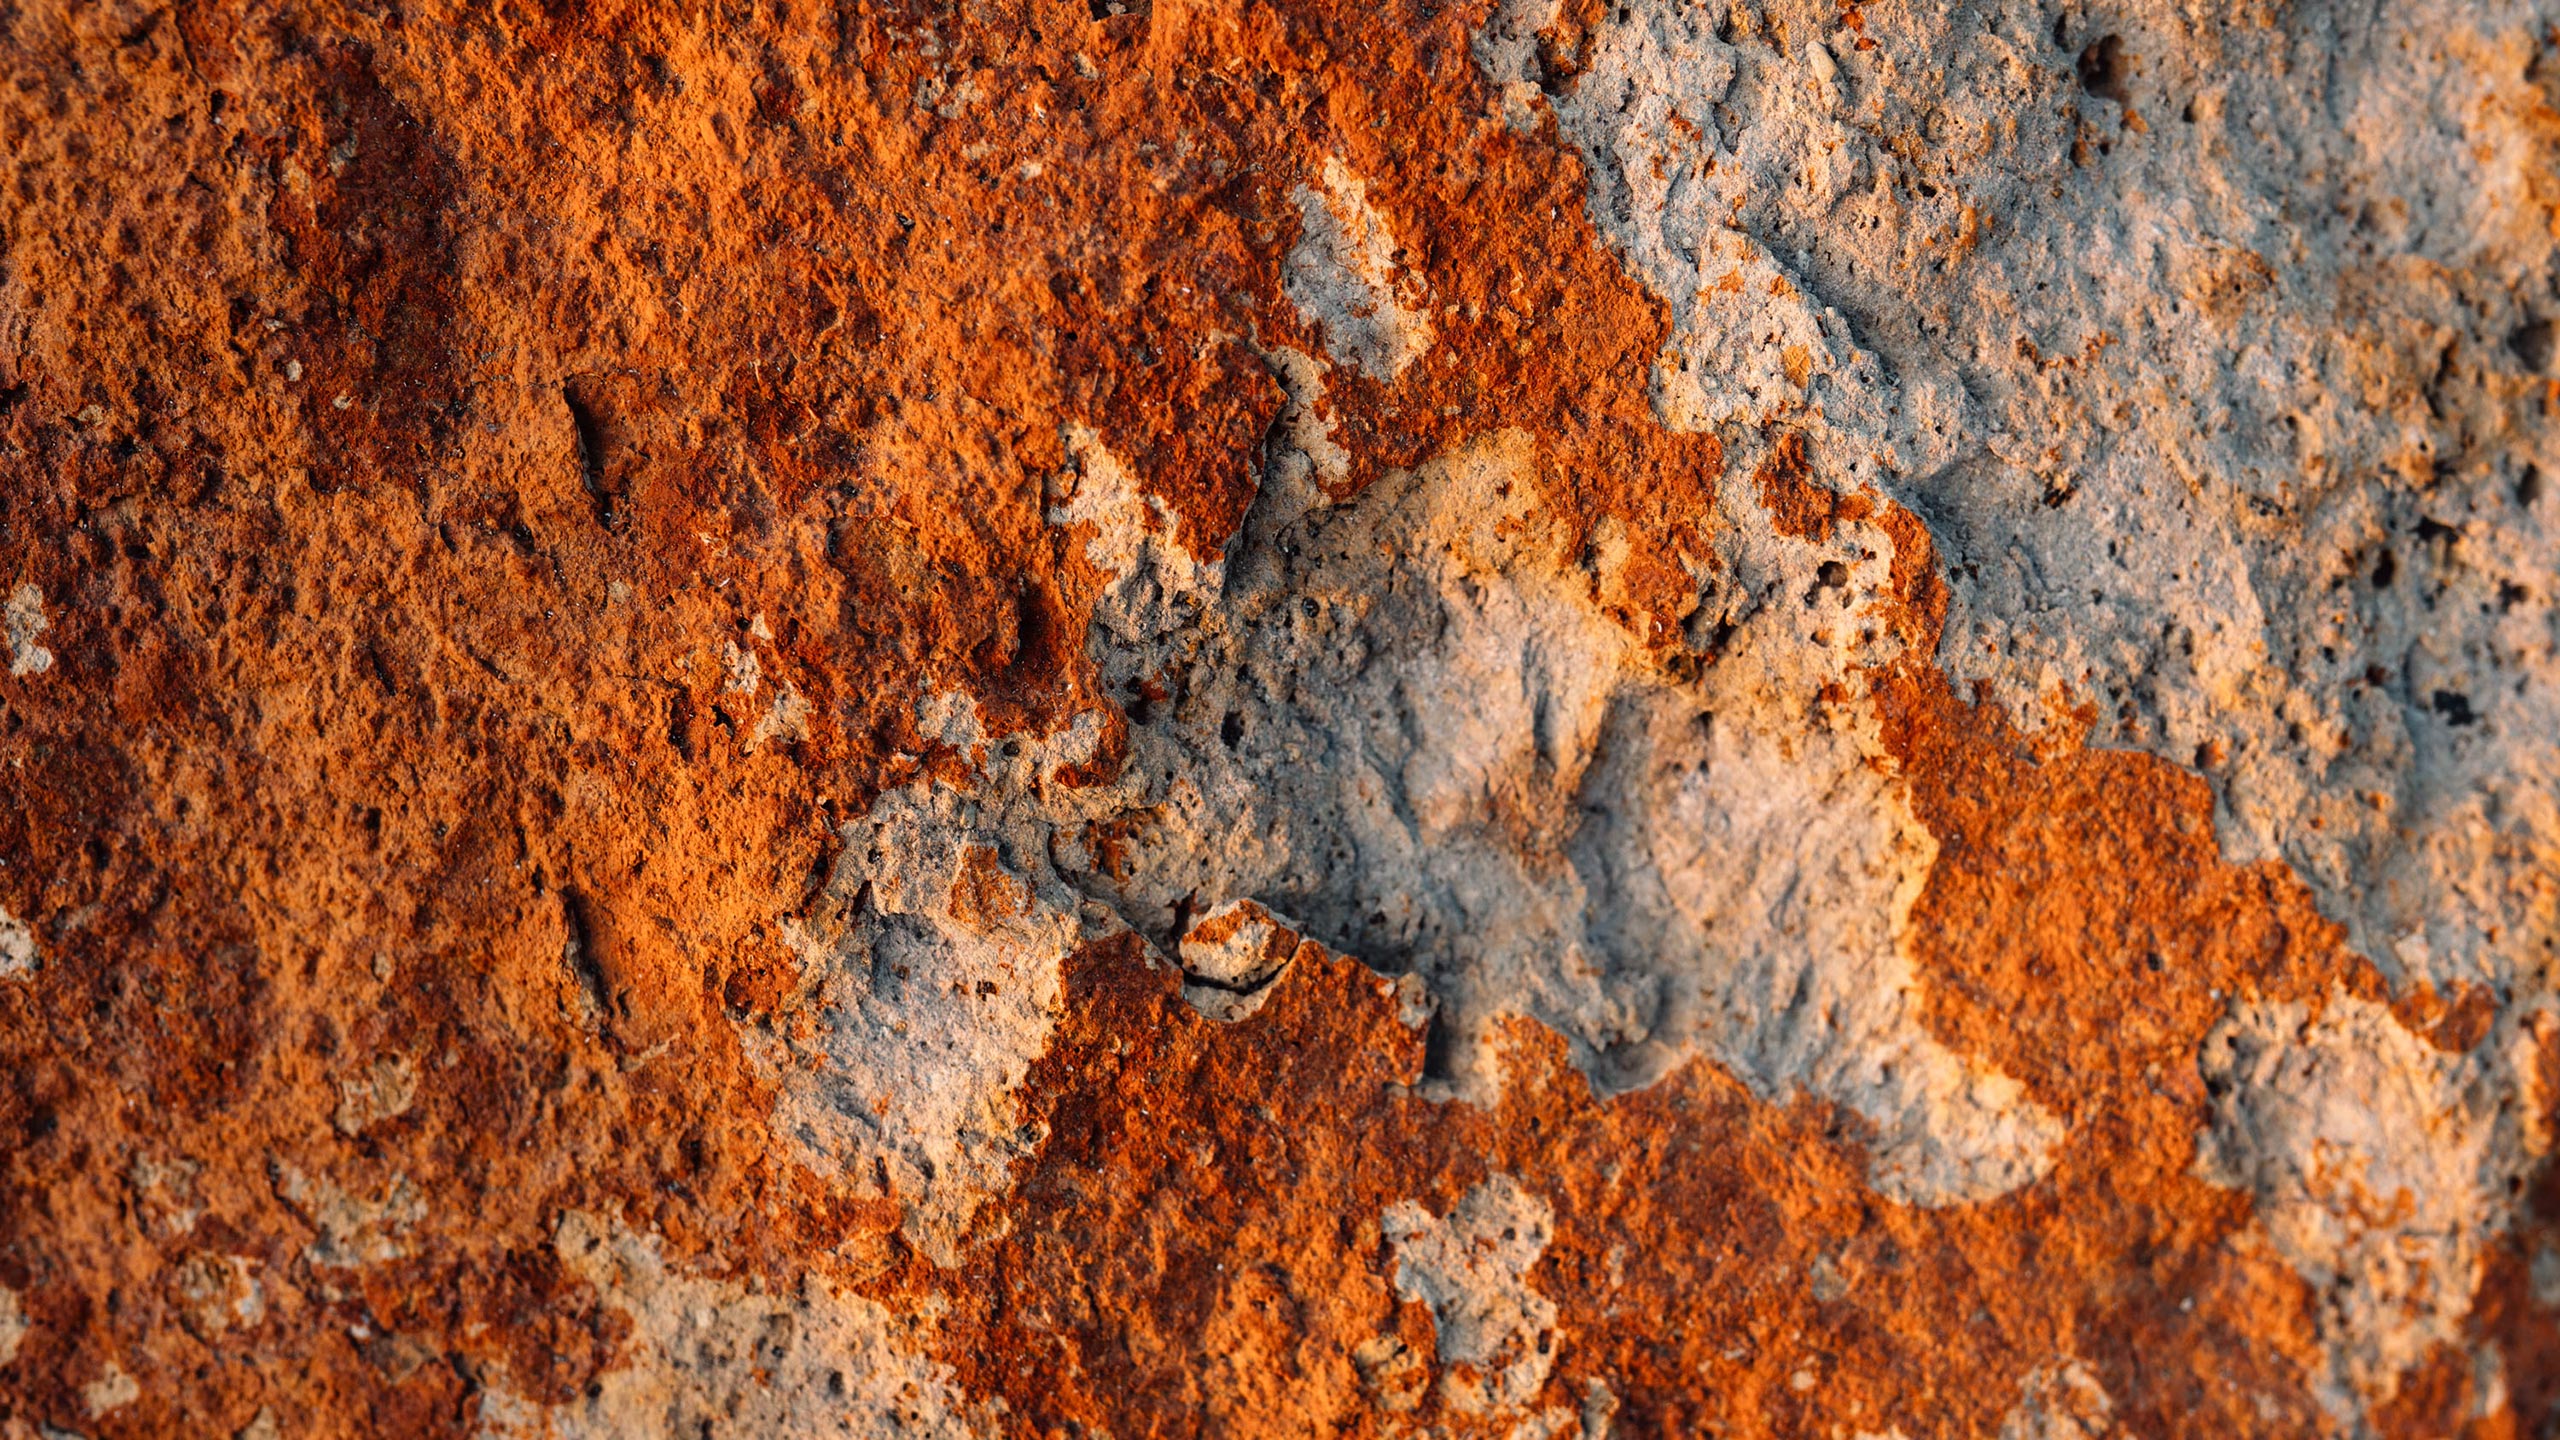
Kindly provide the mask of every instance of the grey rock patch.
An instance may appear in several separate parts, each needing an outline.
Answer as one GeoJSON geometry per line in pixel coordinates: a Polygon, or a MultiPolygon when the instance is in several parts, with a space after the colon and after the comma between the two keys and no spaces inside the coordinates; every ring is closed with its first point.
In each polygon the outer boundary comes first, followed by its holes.
{"type": "Polygon", "coordinates": [[[751,698],[761,685],[761,660],[753,648],[740,646],[733,641],[724,641],[722,659],[725,676],[724,690],[751,698]]]}
{"type": "Polygon", "coordinates": [[[141,1397],[140,1383],[114,1361],[108,1361],[96,1378],[81,1388],[82,1401],[89,1419],[96,1420],[127,1406],[141,1397]]]}
{"type": "Polygon", "coordinates": [[[808,739],[812,710],[808,702],[795,686],[785,682],[778,690],[772,703],[751,730],[742,748],[750,753],[776,740],[801,741],[808,739]]]}
{"type": "Polygon", "coordinates": [[[342,1135],[355,1136],[376,1124],[405,1114],[414,1105],[418,1086],[418,1072],[414,1061],[405,1055],[381,1055],[350,1078],[340,1081],[340,1102],[333,1113],[333,1125],[342,1135]]]}
{"type": "Polygon", "coordinates": [[[829,1183],[899,1199],[909,1237],[940,1264],[957,1264],[980,1208],[1042,1137],[1023,1125],[1013,1097],[1056,1026],[1060,962],[1077,944],[1134,929],[1152,963],[1183,967],[1193,1006],[1226,1021],[1250,1017],[1281,970],[1280,931],[1355,955],[1392,976],[1405,1019],[1440,1026],[1430,1093],[1488,1098],[1503,1082],[1487,1038],[1500,1016],[1527,1015],[1556,1028],[1604,1093],[1649,1083],[1703,1055],[1774,1099],[1805,1090],[1842,1102],[1873,1126],[1874,1180],[1897,1200],[1947,1205],[2002,1195],[2043,1175],[2063,1127],[2011,1079],[1950,1051],[1920,1027],[1903,932],[1934,851],[1884,753],[1857,672],[1895,653],[1882,613],[1894,546],[1876,526],[1849,522],[1825,545],[1781,537],[1741,486],[1723,487],[1729,530],[1701,614],[1721,658],[1685,681],[1648,659],[1594,599],[1612,579],[1577,567],[1539,507],[1526,437],[1507,432],[1377,485],[1346,506],[1282,492],[1259,504],[1220,560],[1192,563],[1098,437],[1069,435],[1074,472],[1053,486],[1051,519],[1074,529],[1107,586],[1088,641],[1107,683],[1179,697],[1132,713],[1127,764],[1110,783],[1055,784],[1056,770],[1094,755],[1102,720],[1087,713],[1053,736],[987,737],[967,696],[936,695],[919,710],[918,730],[966,759],[968,788],[929,780],[886,795],[854,826],[823,899],[789,928],[803,961],[801,993],[751,1045],[781,1083],[776,1125],[829,1183]],[[1230,945],[1244,920],[1268,926],[1262,947],[1230,945]]]}
{"type": "Polygon", "coordinates": [[[956,1265],[974,1217],[1041,1137],[1022,1121],[1014,1098],[1030,1066],[1047,1048],[1062,1002],[1060,962],[1085,937],[1117,928],[1107,917],[1087,917],[1078,896],[1055,880],[1044,859],[1046,820],[1035,808],[1045,774],[1090,757],[1098,732],[1090,718],[1049,741],[989,741],[966,698],[940,694],[927,702],[923,728],[979,757],[983,787],[969,794],[931,780],[884,795],[868,816],[844,826],[842,859],[812,914],[785,923],[802,963],[800,994],[784,1009],[797,1020],[776,1031],[750,1030],[749,1045],[781,1083],[774,1123],[812,1170],[857,1195],[896,1198],[908,1237],[939,1264],[956,1265]]]}
{"type": "Polygon", "coordinates": [[[2020,1382],[2021,1399],[2003,1418],[1998,1440],[2099,1440],[2113,1432],[2113,1401],[2088,1367],[2074,1357],[2031,1370],[2020,1382]]]}
{"type": "Polygon", "coordinates": [[[1256,511],[1229,558],[1230,584],[1198,622],[1137,651],[1094,642],[1106,675],[1157,678],[1182,699],[1131,728],[1129,768],[1109,797],[1128,845],[1065,829],[1048,848],[1060,874],[1163,945],[1175,944],[1187,906],[1248,897],[1303,920],[1307,935],[1384,970],[1417,973],[1440,999],[1449,1092],[1484,1096],[1501,1081],[1480,1040],[1496,1015],[1528,1014],[1556,1028],[1605,1092],[1653,1082],[1695,1054],[1711,1057],[1769,1096],[1805,1089],[1846,1102],[1877,1127],[1877,1180],[1900,1199],[1944,1204],[2002,1193],[2041,1175],[2061,1126],[2007,1079],[1954,1055],[1917,1026],[1901,936],[1934,850],[1885,760],[1855,672],[1893,653],[1876,613],[1891,568],[1891,537],[1855,523],[1821,546],[1781,537],[1742,487],[1724,487],[1731,528],[1700,626],[1723,634],[1721,658],[1685,682],[1654,665],[1592,599],[1609,578],[1575,568],[1538,512],[1525,438],[1506,434],[1290,520],[1256,511]]]}
{"type": "Polygon", "coordinates": [[[2391,1399],[2404,1375],[2440,1344],[2460,1344],[2489,1239],[2507,1224],[2509,1187],[2541,1162],[2552,1146],[2531,1100],[2505,1088],[2509,1048],[2528,1058],[2540,1047],[2533,1027],[2509,1030],[2467,1055],[2447,1055],[2404,1028],[2385,1006],[2335,994],[2317,1012],[2298,1002],[2242,1006],[2207,1038],[2200,1065],[2216,1112],[2200,1142],[2195,1173],[2215,1184],[2252,1193],[2264,1238],[2310,1284],[2329,1361],[2313,1392],[2334,1418],[2353,1429],[2368,1407],[2391,1399]]]}
{"type": "Polygon", "coordinates": [[[13,916],[4,908],[0,908],[0,979],[24,977],[35,972],[40,967],[40,958],[32,930],[25,922],[13,916]]]}
{"type": "Polygon", "coordinates": [[[1953,594],[1940,662],[1961,687],[1981,681],[2030,729],[2092,702],[2100,741],[2150,749],[2213,780],[2224,847],[2236,860],[2284,859],[2394,980],[2551,988],[2560,957],[2560,730],[2537,718],[2560,712],[2559,428],[2549,424],[2527,333],[2560,308],[2551,229],[2522,188],[2543,151],[2524,121],[2560,82],[2526,79],[2548,5],[2283,10],[2228,26],[2154,3],[2089,18],[2044,7],[1896,7],[1868,16],[1868,49],[1834,44],[1828,78],[1813,56],[1833,21],[1813,8],[1650,3],[1614,11],[1593,36],[1588,72],[1547,108],[1592,166],[1591,217],[1675,318],[1656,384],[1665,423],[1720,431],[1747,462],[1769,424],[1800,427],[1826,475],[1881,484],[1930,523],[1953,594]]]}
{"type": "Polygon", "coordinates": [[[1093,622],[1122,645],[1140,645],[1157,634],[1192,622],[1223,581],[1222,561],[1197,562],[1180,542],[1176,521],[1160,500],[1142,490],[1096,431],[1072,425],[1064,435],[1071,465],[1049,484],[1048,523],[1080,531],[1083,557],[1107,578],[1093,622]]]}
{"type": "Polygon", "coordinates": [[[406,1253],[400,1237],[427,1215],[426,1205],[405,1175],[395,1175],[373,1196],[350,1192],[324,1176],[314,1177],[288,1162],[277,1161],[270,1167],[276,1195],[318,1233],[304,1253],[314,1266],[329,1269],[353,1269],[400,1260],[406,1253]]]}
{"type": "Polygon", "coordinates": [[[245,1256],[199,1251],[182,1260],[172,1273],[172,1288],[185,1306],[191,1326],[200,1337],[216,1337],[234,1328],[255,1327],[267,1315],[263,1289],[251,1271],[255,1261],[245,1256]]]}
{"type": "Polygon", "coordinates": [[[1385,216],[1370,203],[1367,184],[1338,158],[1327,158],[1320,175],[1321,187],[1300,185],[1291,194],[1301,218],[1300,238],[1284,258],[1283,289],[1307,323],[1322,330],[1327,350],[1338,363],[1356,366],[1375,381],[1392,381],[1429,349],[1435,338],[1417,279],[1399,267],[1396,241],[1385,216]]]}
{"type": "Polygon", "coordinates": [[[1471,40],[1471,51],[1482,73],[1496,88],[1505,125],[1517,132],[1535,131],[1542,108],[1542,68],[1539,55],[1539,32],[1553,25],[1561,10],[1560,0],[1501,0],[1486,24],[1471,40]]]}
{"type": "Polygon", "coordinates": [[[901,1315],[814,1275],[782,1288],[684,1275],[666,1266],[657,1240],[607,1218],[571,1211],[557,1225],[554,1248],[570,1272],[592,1286],[630,1325],[616,1362],[584,1397],[557,1405],[537,1405],[508,1389],[501,1370],[481,1396],[476,1434],[490,1440],[587,1440],[591,1437],[721,1434],[860,1437],[911,1436],[924,1440],[969,1440],[1002,1433],[998,1407],[969,1400],[946,1367],[919,1354],[932,1329],[932,1314],[901,1315]]]}
{"type": "Polygon", "coordinates": [[[1528,1284],[1528,1274],[1552,1237],[1553,1215],[1550,1205],[1507,1175],[1496,1174],[1468,1190],[1445,1217],[1409,1200],[1389,1207],[1380,1223],[1395,1256],[1394,1282],[1401,1298],[1427,1304],[1434,1315],[1445,1403],[1465,1415],[1493,1415],[1525,1409],[1542,1390],[1558,1358],[1557,1305],[1528,1284]]]}
{"type": "Polygon", "coordinates": [[[0,1285],[0,1367],[13,1363],[17,1353],[32,1325],[25,1313],[19,1291],[0,1285]]]}
{"type": "Polygon", "coordinates": [[[55,657],[51,651],[39,643],[37,637],[52,625],[44,612],[42,591],[35,585],[22,583],[13,589],[0,613],[0,629],[4,629],[9,652],[9,673],[16,678],[40,674],[52,669],[55,657]]]}
{"type": "MultiPolygon", "coordinates": [[[[2560,306],[2548,193],[2551,149],[2527,120],[2560,100],[2547,3],[2269,9],[2211,16],[2159,2],[2087,10],[1966,4],[1871,8],[1855,45],[1820,6],[1642,3],[1604,14],[1580,77],[1558,95],[1518,93],[1587,159],[1591,220],[1673,316],[1654,391],[1665,424],[1716,431],[1747,467],[1775,425],[1804,436],[1824,483],[1878,485],[1929,524],[1952,595],[1938,662],[1960,689],[1986,688],[2030,732],[2094,711],[2094,742],[2143,748],[2206,775],[2226,856],[2286,863],[2398,987],[2483,985],[2501,999],[2500,1036],[2544,1023],[2560,983],[2560,569],[2560,429],[2548,420],[2549,322],[2560,306]]],[[[2510,1203],[2477,1187],[2467,1149],[2425,1205],[2454,1207],[2388,1244],[2333,1232],[2288,1146],[2250,1148],[2232,1131],[2217,1143],[2290,1239],[2279,1245],[2322,1293],[2332,1415],[2348,1426],[2469,1304],[2464,1267],[2510,1203]],[[2434,1257],[2431,1281],[2384,1253],[2403,1239],[2434,1257]]],[[[2319,1033],[2231,1071],[2233,1115],[2403,1113],[2450,1072],[2393,1028],[2367,1036],[2393,1064],[2349,1065],[2319,1033]]],[[[2503,1042],[2456,1066],[2469,1104],[2505,1115],[2535,1082],[2503,1042]]],[[[1506,7],[1478,39],[1486,80],[1517,93],[1520,25],[1506,7]]]]}

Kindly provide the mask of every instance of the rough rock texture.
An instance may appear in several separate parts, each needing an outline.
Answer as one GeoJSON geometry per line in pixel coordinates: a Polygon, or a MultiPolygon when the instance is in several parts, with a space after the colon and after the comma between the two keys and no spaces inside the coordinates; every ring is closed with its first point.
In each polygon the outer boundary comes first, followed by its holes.
{"type": "Polygon", "coordinates": [[[52,4],[0,12],[0,1436],[582,1436],[2552,1436],[2560,1419],[2560,6],[1595,0],[402,5],[52,4]]]}

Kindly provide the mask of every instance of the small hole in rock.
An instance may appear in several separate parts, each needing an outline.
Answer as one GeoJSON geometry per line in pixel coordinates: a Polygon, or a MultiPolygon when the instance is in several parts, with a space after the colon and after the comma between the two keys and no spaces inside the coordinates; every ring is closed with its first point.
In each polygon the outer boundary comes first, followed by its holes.
{"type": "Polygon", "coordinates": [[[2555,335],[2554,322],[2547,319],[2536,319],[2517,328],[2508,338],[2509,348],[2528,371],[2539,374],[2551,369],[2555,351],[2555,335]]]}
{"type": "Polygon", "coordinates": [[[1423,1072],[1426,1078],[1446,1080],[1455,1078],[1453,1049],[1455,1040],[1451,1024],[1446,1016],[1435,1010],[1428,1019],[1425,1036],[1423,1072]]]}
{"type": "Polygon", "coordinates": [[[2120,37],[2110,34],[2101,37],[2083,49],[2076,62],[2078,78],[2084,90],[2093,95],[2114,100],[2121,104],[2128,102],[2127,73],[2129,68],[2120,37]]]}

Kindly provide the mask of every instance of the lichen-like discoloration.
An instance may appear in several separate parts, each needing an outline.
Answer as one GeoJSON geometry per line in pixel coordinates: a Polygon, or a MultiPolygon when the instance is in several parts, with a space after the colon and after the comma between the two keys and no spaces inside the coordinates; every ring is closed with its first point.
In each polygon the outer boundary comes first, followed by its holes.
{"type": "Polygon", "coordinates": [[[360,1068],[357,1074],[340,1082],[340,1102],[332,1117],[332,1123],[343,1135],[358,1135],[375,1124],[405,1114],[415,1102],[419,1081],[417,1067],[409,1057],[394,1054],[381,1056],[360,1068]]]}
{"type": "Polygon", "coordinates": [[[96,1421],[131,1404],[140,1397],[140,1384],[118,1364],[109,1362],[99,1376],[82,1387],[82,1400],[88,1419],[96,1421]]]}

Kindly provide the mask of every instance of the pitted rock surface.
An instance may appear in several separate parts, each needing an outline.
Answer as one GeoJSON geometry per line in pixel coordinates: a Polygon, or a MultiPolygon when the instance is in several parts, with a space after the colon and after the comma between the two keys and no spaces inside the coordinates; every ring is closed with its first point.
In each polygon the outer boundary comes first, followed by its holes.
{"type": "Polygon", "coordinates": [[[2560,7],[2549,0],[2219,6],[1986,0],[1255,0],[38,4],[0,22],[0,1437],[296,1436],[2531,1437],[2560,1420],[2560,7]]]}

